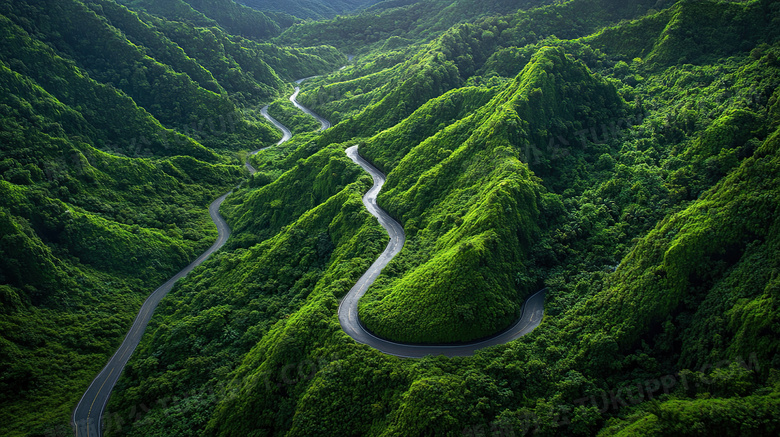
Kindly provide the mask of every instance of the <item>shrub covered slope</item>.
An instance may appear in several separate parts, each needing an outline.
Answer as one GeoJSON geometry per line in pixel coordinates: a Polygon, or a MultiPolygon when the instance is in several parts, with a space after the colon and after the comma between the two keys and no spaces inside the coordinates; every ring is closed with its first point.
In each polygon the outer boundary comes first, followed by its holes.
{"type": "Polygon", "coordinates": [[[205,22],[176,21],[131,10],[112,1],[65,1],[49,2],[0,1],[0,254],[0,405],[1,435],[52,435],[67,429],[70,414],[86,387],[122,340],[145,296],[210,246],[217,234],[207,212],[208,204],[246,177],[236,152],[272,143],[279,133],[252,115],[256,106],[289,92],[284,79],[328,71],[343,63],[343,56],[331,48],[287,49],[230,35],[230,27],[203,15],[205,22]],[[271,65],[286,65],[277,72],[271,65]]]}
{"type": "Polygon", "coordinates": [[[70,0],[61,15],[83,17],[130,61],[110,69],[67,32],[62,18],[6,2],[2,58],[3,109],[2,210],[2,313],[3,425],[13,435],[65,431],[66,414],[121,335],[147,286],[173,271],[210,240],[204,204],[240,179],[239,161],[229,151],[270,144],[278,135],[258,117],[258,106],[277,99],[278,116],[297,122],[281,100],[292,89],[283,82],[315,64],[318,74],[345,61],[332,47],[284,49],[273,42],[302,47],[328,43],[359,56],[346,68],[304,83],[300,101],[333,121],[334,128],[315,134],[316,124],[298,125],[296,139],[250,158],[259,172],[233,192],[222,211],[235,232],[225,250],[180,282],[161,305],[119,383],[104,417],[107,435],[292,435],[776,435],[779,424],[778,315],[780,148],[780,4],[776,1],[625,1],[503,2],[387,1],[352,16],[288,25],[278,15],[275,40],[242,33],[228,23],[236,5],[210,17],[204,2],[123,2],[70,0]],[[353,144],[388,175],[378,202],[404,225],[408,243],[361,300],[360,315],[371,331],[392,339],[422,343],[463,341],[494,334],[515,319],[525,296],[546,286],[545,320],[529,336],[464,358],[400,359],[353,342],[338,326],[338,302],[386,245],[387,237],[359,200],[371,181],[342,151],[353,144]],[[171,96],[188,96],[180,105],[218,120],[223,111],[236,115],[230,133],[188,128],[171,96]],[[149,139],[140,150],[125,134],[138,131],[149,139]],[[120,261],[122,252],[138,252],[133,271],[120,261]],[[110,115],[119,107],[126,123],[115,123],[110,115]],[[35,61],[53,66],[39,73],[35,61]],[[31,406],[47,413],[33,418],[31,406]]]}
{"type": "MultiPolygon", "coordinates": [[[[267,171],[243,196],[270,207],[276,197],[294,217],[317,204],[278,185],[330,148],[359,143],[361,152],[389,175],[379,202],[405,225],[409,242],[361,303],[361,314],[370,328],[390,338],[428,343],[479,336],[504,328],[527,292],[548,286],[547,318],[531,336],[465,359],[399,360],[355,344],[341,332],[333,305],[352,282],[311,294],[227,368],[211,364],[199,383],[164,392],[173,402],[153,409],[131,428],[128,416],[135,405],[149,405],[162,395],[140,387],[156,378],[178,378],[171,364],[144,367],[139,355],[122,399],[115,400],[111,425],[117,435],[167,434],[189,422],[176,417],[210,417],[196,435],[510,435],[669,434],[720,431],[771,435],[777,424],[776,276],[777,144],[777,5],[773,2],[681,2],[674,5],[623,1],[621,10],[609,2],[574,1],[454,27],[428,42],[382,48],[358,57],[355,65],[307,84],[300,100],[339,123],[333,129],[257,158],[267,171]]],[[[255,217],[238,196],[230,220],[253,234],[290,232],[284,215],[264,210],[255,217]]],[[[243,326],[239,310],[221,316],[231,326],[243,326]]],[[[176,326],[184,319],[172,312],[159,322],[176,326]]],[[[144,350],[164,349],[166,343],[148,338],[144,350]]],[[[346,47],[361,40],[342,36],[346,47]]],[[[174,361],[184,367],[189,354],[174,361]]],[[[313,181],[302,173],[294,180],[313,181]]]]}
{"type": "MultiPolygon", "coordinates": [[[[305,85],[302,100],[340,123],[331,130],[257,159],[268,171],[262,183],[240,195],[270,206],[277,197],[294,218],[321,203],[278,186],[327,150],[359,143],[361,152],[389,175],[379,202],[405,225],[408,242],[361,303],[361,316],[372,331],[403,341],[437,342],[477,338],[500,330],[513,319],[524,295],[545,285],[549,290],[545,321],[529,337],[464,359],[400,360],[355,344],[339,330],[334,305],[349,286],[317,289],[226,368],[209,364],[210,374],[184,389],[167,391],[174,403],[153,409],[131,428],[127,416],[134,405],[148,405],[162,395],[140,387],[156,378],[178,378],[171,364],[142,367],[143,353],[135,361],[136,374],[124,382],[127,395],[114,401],[115,434],[165,434],[186,424],[176,415],[210,417],[196,435],[477,435],[690,434],[694,430],[771,435],[777,424],[776,280],[777,276],[778,139],[776,5],[772,2],[681,2],[638,19],[596,29],[618,17],[616,10],[585,8],[595,3],[577,1],[455,27],[426,44],[363,55],[353,66],[305,85]],[[692,51],[679,23],[705,34],[726,22],[717,35],[743,35],[692,51]],[[691,23],[687,17],[703,15],[710,19],[691,23]]],[[[255,219],[238,196],[230,220],[253,233],[283,234],[291,231],[285,214],[262,211],[255,219]]],[[[221,316],[231,326],[243,326],[239,310],[221,316]]],[[[183,318],[172,311],[159,322],[177,326],[183,318]]],[[[144,350],[165,349],[165,342],[148,338],[144,350]]],[[[314,194],[312,175],[294,176],[314,194]]],[[[186,354],[174,361],[184,367],[186,354]]],[[[289,286],[275,288],[282,297],[289,286]]]]}

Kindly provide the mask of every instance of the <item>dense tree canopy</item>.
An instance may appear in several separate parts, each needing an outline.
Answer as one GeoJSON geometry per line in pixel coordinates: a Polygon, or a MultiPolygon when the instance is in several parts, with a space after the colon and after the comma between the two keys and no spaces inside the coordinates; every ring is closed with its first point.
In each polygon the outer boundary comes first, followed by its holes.
{"type": "Polygon", "coordinates": [[[441,1],[334,2],[359,14],[335,16],[301,0],[286,6],[329,17],[320,21],[295,19],[293,10],[259,12],[233,2],[76,0],[35,2],[0,0],[0,383],[0,432],[4,435],[70,435],[68,420],[76,402],[121,340],[145,296],[209,246],[215,235],[205,207],[217,196],[232,190],[221,211],[234,232],[225,247],[175,286],[159,307],[112,395],[104,420],[106,435],[302,435],[776,435],[778,426],[780,193],[780,4],[775,0],[725,1],[441,1]],[[407,243],[359,303],[360,318],[370,330],[387,339],[416,343],[467,341],[495,334],[516,320],[525,296],[547,287],[544,320],[529,336],[461,358],[401,359],[354,342],[338,325],[338,303],[388,243],[388,237],[360,200],[372,181],[343,151],[357,143],[360,153],[388,175],[378,203],[404,225],[407,243]],[[303,82],[299,100],[334,123],[326,132],[289,102],[293,79],[321,75],[303,82]],[[260,114],[264,105],[296,134],[291,141],[247,157],[247,152],[276,144],[280,134],[260,114]],[[250,177],[242,165],[247,158],[258,171],[250,177]]]}

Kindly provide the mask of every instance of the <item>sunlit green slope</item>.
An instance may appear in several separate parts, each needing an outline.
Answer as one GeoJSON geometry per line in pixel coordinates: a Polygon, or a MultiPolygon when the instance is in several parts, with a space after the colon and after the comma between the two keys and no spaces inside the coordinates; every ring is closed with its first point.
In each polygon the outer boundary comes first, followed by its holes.
{"type": "MultiPolygon", "coordinates": [[[[256,148],[277,141],[278,132],[254,114],[260,105],[288,92],[287,79],[328,71],[343,63],[344,57],[332,48],[288,49],[228,34],[229,25],[203,15],[203,22],[177,22],[128,9],[112,1],[65,1],[47,2],[0,1],[0,299],[2,306],[0,313],[0,433],[4,435],[57,435],[67,431],[71,412],[83,392],[122,339],[141,304],[149,293],[211,245],[216,235],[206,206],[247,177],[236,151],[256,148]]],[[[252,24],[256,17],[246,16],[244,22],[252,24]]]]}
{"type": "Polygon", "coordinates": [[[778,383],[778,129],[780,125],[780,4],[776,1],[661,1],[574,0],[541,5],[536,2],[384,2],[358,16],[289,25],[267,13],[284,31],[279,37],[235,36],[230,27],[254,16],[229,3],[212,17],[200,2],[132,2],[130,11],[108,1],[56,2],[65,19],[5,1],[2,60],[3,145],[0,222],[2,259],[2,431],[6,434],[67,434],[67,413],[123,333],[148,284],[166,276],[210,240],[204,204],[246,177],[221,210],[235,231],[226,248],[177,286],[160,308],[111,399],[105,422],[108,435],[158,436],[337,435],[615,435],[776,434],[778,383]],[[492,334],[512,322],[525,295],[546,286],[545,319],[529,336],[463,358],[400,359],[353,342],[338,324],[338,302],[386,245],[387,237],[359,200],[371,181],[342,151],[355,144],[389,176],[379,202],[405,226],[408,242],[361,303],[361,315],[370,328],[387,337],[421,343],[460,340],[492,334]],[[334,122],[334,128],[317,134],[315,123],[296,125],[296,139],[250,158],[259,172],[249,179],[231,152],[274,143],[279,135],[257,115],[265,102],[289,123],[300,117],[282,106],[295,76],[321,74],[345,64],[345,58],[330,47],[289,49],[272,43],[301,46],[331,43],[357,56],[345,69],[305,82],[299,99],[334,122]],[[62,23],[84,20],[121,54],[113,74],[62,23]],[[219,121],[218,107],[236,115],[234,131],[191,129],[174,112],[180,95],[189,98],[179,104],[219,121]],[[180,80],[170,91],[154,84],[173,78],[180,80]],[[118,262],[126,250],[142,255],[118,262]],[[131,141],[136,130],[150,141],[131,141]]]}
{"type": "MultiPolygon", "coordinates": [[[[612,86],[592,76],[585,66],[566,59],[563,50],[541,49],[523,71],[490,102],[466,117],[431,136],[409,151],[390,172],[379,202],[406,225],[409,249],[393,266],[386,285],[371,290],[361,303],[361,316],[369,329],[383,337],[399,341],[440,343],[471,340],[489,336],[507,327],[518,317],[522,300],[532,292],[534,284],[515,284],[515,277],[528,273],[524,265],[531,247],[539,232],[539,211],[542,207],[544,190],[522,161],[528,161],[528,145],[541,143],[539,133],[556,125],[593,123],[624,115],[625,105],[612,86]],[[588,96],[590,114],[583,114],[581,96],[588,96]]],[[[371,159],[382,151],[389,135],[380,135],[382,140],[372,141],[363,153],[371,159]]],[[[426,119],[427,108],[423,107],[410,117],[411,123],[426,119]]],[[[396,131],[402,135],[404,123],[396,131]]]]}

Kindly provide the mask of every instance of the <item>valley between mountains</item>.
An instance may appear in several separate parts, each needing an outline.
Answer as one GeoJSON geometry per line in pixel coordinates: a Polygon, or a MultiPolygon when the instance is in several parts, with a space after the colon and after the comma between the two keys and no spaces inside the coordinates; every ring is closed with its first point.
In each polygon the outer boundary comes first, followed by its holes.
{"type": "Polygon", "coordinates": [[[11,436],[346,436],[498,435],[601,436],[777,435],[780,431],[779,321],[780,223],[780,2],[773,0],[402,0],[300,0],[278,3],[256,0],[0,0],[0,434],[11,436]]]}
{"type": "MultiPolygon", "coordinates": [[[[340,321],[345,332],[358,342],[367,344],[385,353],[402,357],[421,357],[440,354],[450,356],[469,355],[479,348],[505,343],[529,332],[539,325],[543,315],[544,289],[534,295],[525,302],[522,317],[508,330],[490,339],[458,345],[418,345],[394,343],[377,337],[367,331],[358,316],[358,301],[393,257],[399,253],[405,239],[403,228],[376,204],[376,197],[386,177],[358,154],[357,145],[345,150],[349,157],[371,175],[375,185],[363,197],[363,202],[371,214],[376,217],[390,236],[390,243],[380,256],[362,276],[340,303],[339,311],[340,321]]],[[[174,283],[185,276],[225,244],[230,235],[230,228],[218,212],[222,202],[232,193],[227,193],[214,201],[209,208],[211,217],[218,230],[218,240],[191,264],[160,287],[146,300],[130,331],[117,352],[92,383],[73,413],[73,424],[76,436],[92,436],[99,437],[102,433],[102,417],[111,392],[123,369],[139,342],[156,306],[172,288],[174,283]]],[[[297,108],[316,119],[322,125],[321,132],[332,126],[329,122],[296,101],[300,89],[296,87],[295,93],[289,99],[297,108]]],[[[262,115],[282,132],[282,138],[276,145],[281,145],[292,138],[291,131],[267,113],[267,106],[262,109],[262,115]]],[[[246,162],[250,174],[256,174],[256,169],[246,162]]],[[[295,81],[299,85],[306,79],[295,81]]],[[[263,148],[251,154],[260,153],[263,148]]]]}

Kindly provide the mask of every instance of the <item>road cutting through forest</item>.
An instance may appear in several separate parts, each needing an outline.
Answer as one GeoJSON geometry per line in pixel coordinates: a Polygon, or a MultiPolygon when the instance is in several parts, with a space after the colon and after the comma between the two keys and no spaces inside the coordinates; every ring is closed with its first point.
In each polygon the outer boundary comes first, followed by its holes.
{"type": "MultiPolygon", "coordinates": [[[[402,250],[405,240],[405,234],[402,225],[394,219],[377,205],[376,199],[386,179],[385,175],[359,154],[357,145],[345,150],[347,156],[372,176],[375,185],[363,196],[363,202],[368,211],[377,218],[391,238],[387,247],[341,301],[338,314],[342,329],[356,341],[370,346],[384,353],[401,357],[417,358],[429,355],[467,356],[482,348],[505,343],[521,337],[536,328],[542,320],[544,300],[546,289],[542,289],[526,300],[521,317],[512,327],[490,338],[470,343],[443,345],[421,345],[398,343],[379,338],[368,331],[358,317],[358,302],[379,275],[384,267],[402,250]]],[[[111,392],[132,354],[138,345],[157,305],[173,287],[176,282],[185,276],[223,246],[230,236],[230,228],[219,212],[220,205],[232,191],[216,199],[209,207],[210,216],[218,231],[218,237],[214,244],[194,261],[158,288],[146,299],[122,343],[106,365],[92,382],[74,410],[72,422],[76,437],[100,437],[102,433],[102,417],[111,392]]],[[[316,119],[321,125],[320,131],[324,131],[332,126],[329,121],[302,105],[296,100],[300,90],[299,84],[313,77],[296,80],[295,93],[288,98],[298,109],[316,119]]],[[[280,145],[292,138],[292,131],[268,114],[268,105],[261,109],[261,114],[282,133],[282,139],[275,145],[280,145]]],[[[256,170],[247,159],[245,165],[250,174],[255,174],[256,170]]],[[[250,153],[255,154],[266,148],[262,148],[250,153]]]]}

